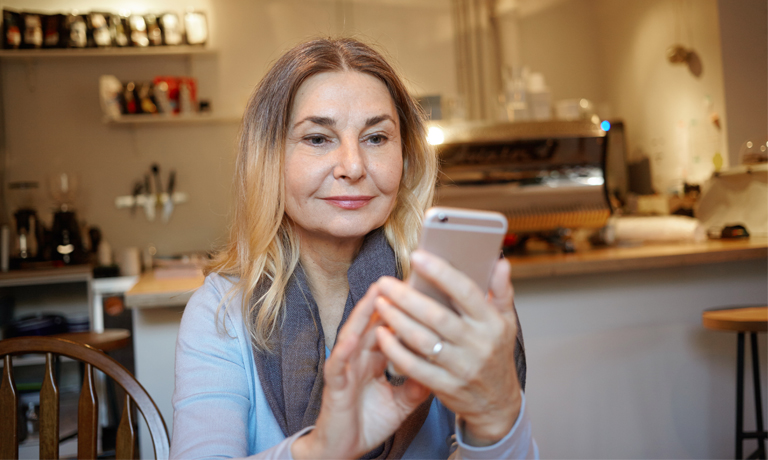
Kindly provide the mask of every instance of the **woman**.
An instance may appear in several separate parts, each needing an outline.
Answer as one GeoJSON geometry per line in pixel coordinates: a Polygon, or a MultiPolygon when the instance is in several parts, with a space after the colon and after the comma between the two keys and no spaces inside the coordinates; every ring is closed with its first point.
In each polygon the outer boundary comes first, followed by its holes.
{"type": "Polygon", "coordinates": [[[498,458],[536,456],[521,390],[525,365],[506,260],[497,263],[488,295],[440,259],[419,251],[409,254],[416,244],[422,213],[431,204],[437,170],[436,159],[428,145],[421,111],[387,62],[370,47],[351,39],[320,39],[301,44],[279,58],[250,98],[243,120],[236,174],[237,199],[229,244],[213,261],[203,287],[195,293],[184,312],[177,345],[172,457],[347,458],[498,458]],[[460,315],[414,291],[402,281],[413,268],[448,293],[460,315]],[[390,382],[385,371],[390,360],[408,379],[390,382]]]}

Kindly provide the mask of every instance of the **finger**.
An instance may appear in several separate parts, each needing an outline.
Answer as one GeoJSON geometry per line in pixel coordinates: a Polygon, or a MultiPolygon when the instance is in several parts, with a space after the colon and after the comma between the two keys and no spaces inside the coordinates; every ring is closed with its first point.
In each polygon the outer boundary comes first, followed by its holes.
{"type": "Polygon", "coordinates": [[[405,375],[414,379],[436,393],[450,393],[456,391],[459,387],[458,381],[451,373],[439,366],[426,361],[403,346],[399,339],[392,334],[389,330],[383,327],[378,327],[376,332],[380,348],[387,358],[405,375]]]}
{"type": "Polygon", "coordinates": [[[379,297],[376,302],[376,309],[393,332],[411,349],[425,357],[429,357],[436,343],[443,341],[440,336],[431,330],[419,323],[409,316],[391,304],[384,297],[379,297]]]}
{"type": "Polygon", "coordinates": [[[512,285],[510,276],[511,268],[509,260],[502,258],[495,265],[492,274],[489,289],[491,303],[501,312],[511,311],[513,309],[514,295],[514,289],[512,285]]]}
{"type": "MultiPolygon", "coordinates": [[[[445,338],[440,334],[436,334],[430,329],[418,322],[382,297],[376,300],[376,309],[386,322],[388,328],[411,350],[424,359],[445,369],[455,376],[464,376],[469,374],[477,363],[476,357],[482,355],[483,344],[488,335],[488,328],[484,328],[478,335],[474,328],[468,328],[467,332],[459,337],[459,341],[452,343],[449,338],[445,338]]],[[[441,305],[439,308],[446,310],[441,305]]]]}
{"type": "Polygon", "coordinates": [[[358,336],[353,335],[349,335],[345,338],[337,341],[329,357],[324,366],[324,377],[326,386],[333,390],[342,390],[346,387],[348,379],[346,373],[347,365],[358,344],[359,340],[358,336]]]}
{"type": "Polygon", "coordinates": [[[422,250],[416,250],[411,255],[412,268],[421,276],[439,288],[451,298],[453,305],[463,313],[475,319],[485,319],[487,312],[483,307],[486,294],[469,278],[465,274],[453,267],[443,259],[439,257],[422,250]]]}
{"type": "Polygon", "coordinates": [[[466,334],[465,324],[457,314],[446,306],[419,292],[406,283],[390,277],[382,277],[377,283],[379,292],[398,308],[426,327],[430,329],[439,336],[444,338],[453,343],[458,343],[466,334]]]}
{"type": "Polygon", "coordinates": [[[377,285],[374,282],[363,297],[358,302],[352,310],[351,314],[339,333],[338,341],[350,335],[360,336],[368,325],[374,312],[374,302],[379,293],[377,285]]]}

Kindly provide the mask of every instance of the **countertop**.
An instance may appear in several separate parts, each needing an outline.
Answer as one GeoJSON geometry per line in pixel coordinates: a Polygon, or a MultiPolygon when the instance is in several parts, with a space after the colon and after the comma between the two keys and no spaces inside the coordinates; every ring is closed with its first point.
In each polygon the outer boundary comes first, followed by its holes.
{"type": "MultiPolygon", "coordinates": [[[[608,273],[633,270],[696,265],[756,259],[768,259],[768,237],[752,237],[744,240],[710,240],[698,243],[650,244],[628,247],[616,247],[594,248],[569,254],[557,253],[543,253],[509,257],[512,267],[511,276],[512,280],[585,274],[608,273]]],[[[185,306],[194,291],[203,283],[204,277],[156,279],[153,273],[149,272],[142,275],[135,286],[125,294],[126,304],[129,308],[145,308],[185,306]]]]}
{"type": "Polygon", "coordinates": [[[128,308],[143,308],[166,307],[184,306],[197,288],[203,284],[204,280],[203,275],[190,277],[166,278],[156,279],[154,272],[145,272],[139,278],[137,282],[129,291],[125,293],[125,303],[128,308]]]}
{"type": "Polygon", "coordinates": [[[509,257],[512,266],[511,275],[512,279],[539,278],[566,275],[605,273],[643,269],[685,266],[755,259],[768,259],[768,237],[752,237],[747,239],[731,240],[708,240],[700,243],[648,244],[624,247],[618,246],[592,249],[573,253],[533,254],[509,257]]]}

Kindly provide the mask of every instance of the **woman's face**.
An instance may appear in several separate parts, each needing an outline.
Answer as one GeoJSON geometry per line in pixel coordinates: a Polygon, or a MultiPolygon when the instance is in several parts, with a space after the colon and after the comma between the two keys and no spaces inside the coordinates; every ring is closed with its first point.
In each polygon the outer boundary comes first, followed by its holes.
{"type": "Polygon", "coordinates": [[[298,225],[302,237],[345,240],[357,239],[384,224],[395,204],[403,167],[399,120],[394,103],[385,85],[375,77],[354,71],[320,73],[309,78],[299,87],[292,108],[285,157],[286,214],[298,225]]]}

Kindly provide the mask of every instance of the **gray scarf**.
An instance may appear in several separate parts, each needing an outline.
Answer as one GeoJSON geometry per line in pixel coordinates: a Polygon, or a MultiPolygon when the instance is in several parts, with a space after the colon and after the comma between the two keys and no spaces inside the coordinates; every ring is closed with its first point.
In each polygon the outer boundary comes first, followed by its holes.
{"type": "MultiPolygon", "coordinates": [[[[261,385],[271,409],[283,433],[287,437],[316,422],[321,406],[323,386],[323,370],[326,346],[317,304],[311,294],[304,270],[299,266],[292,275],[285,293],[284,321],[273,337],[272,352],[253,350],[261,385]]],[[[383,276],[399,276],[394,252],[387,241],[382,230],[378,229],[367,235],[359,252],[348,270],[349,293],[339,327],[340,331],[354,307],[367,291],[370,285],[383,276]]],[[[362,458],[401,458],[427,418],[432,396],[410,415],[393,436],[382,445],[367,454],[362,458]]],[[[524,389],[525,371],[525,358],[521,332],[518,327],[518,345],[515,351],[516,364],[521,384],[524,389]]]]}

